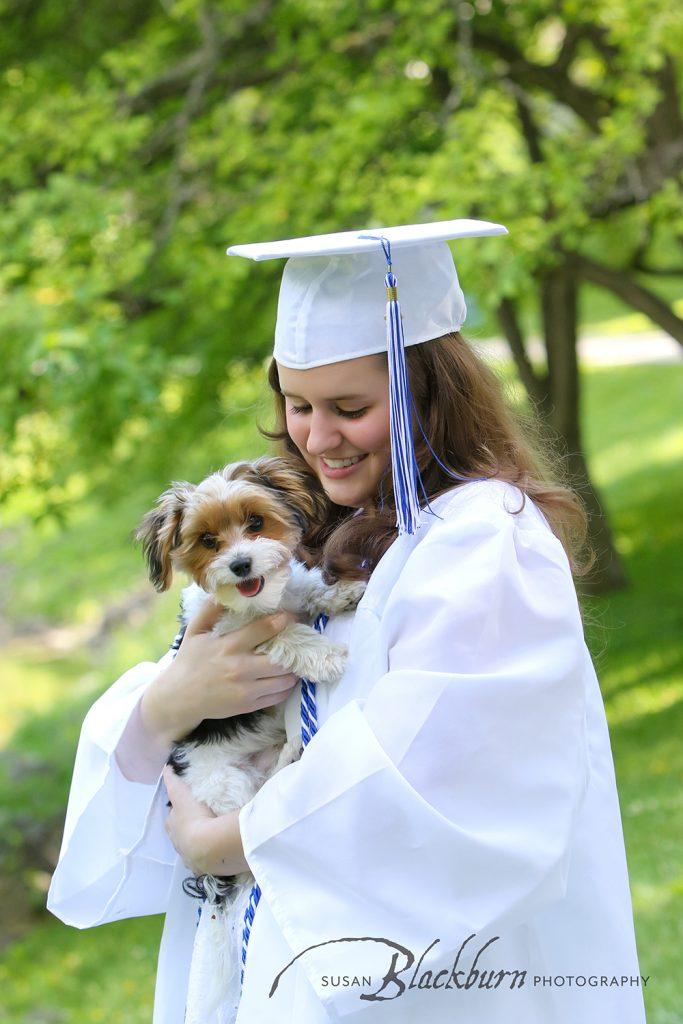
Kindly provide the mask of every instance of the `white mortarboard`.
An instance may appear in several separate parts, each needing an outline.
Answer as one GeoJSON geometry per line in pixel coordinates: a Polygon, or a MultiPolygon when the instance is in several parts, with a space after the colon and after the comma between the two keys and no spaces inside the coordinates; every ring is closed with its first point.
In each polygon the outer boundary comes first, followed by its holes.
{"type": "Polygon", "coordinates": [[[366,229],[262,243],[232,245],[226,252],[258,261],[287,257],[279,295],[274,351],[276,362],[291,368],[306,369],[381,352],[388,352],[390,382],[392,467],[399,533],[413,533],[420,523],[418,485],[422,485],[416,461],[412,431],[413,406],[405,360],[404,346],[421,343],[460,329],[466,317],[466,304],[447,240],[474,236],[508,234],[505,226],[480,220],[463,219],[424,224],[366,229]],[[397,286],[400,281],[401,306],[399,308],[397,286]]]}

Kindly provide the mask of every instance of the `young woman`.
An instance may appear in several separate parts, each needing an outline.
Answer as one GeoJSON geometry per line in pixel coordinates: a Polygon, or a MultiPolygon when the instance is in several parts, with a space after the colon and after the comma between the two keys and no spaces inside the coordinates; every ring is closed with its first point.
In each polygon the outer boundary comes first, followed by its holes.
{"type": "MultiPolygon", "coordinates": [[[[78,749],[61,853],[47,907],[69,925],[86,927],[140,914],[166,913],[157,979],[154,1024],[182,1024],[197,905],[180,888],[188,869],[224,874],[251,869],[262,893],[250,924],[237,1024],[316,1024],[346,1018],[401,1024],[416,1020],[540,1024],[641,1024],[644,1017],[622,832],[608,733],[600,690],[585,642],[572,574],[580,574],[585,518],[576,496],[553,475],[552,456],[507,407],[498,380],[458,333],[465,310],[450,252],[431,232],[394,255],[402,298],[405,354],[417,469],[427,498],[412,529],[397,529],[397,516],[411,504],[401,490],[396,366],[387,358],[383,313],[372,292],[382,253],[327,248],[311,260],[295,249],[284,273],[270,381],[275,396],[280,452],[304,469],[329,498],[327,519],[310,526],[301,556],[333,575],[354,575],[370,581],[357,611],[331,618],[325,633],[350,645],[349,664],[338,685],[316,688],[317,730],[298,761],[278,772],[240,812],[216,817],[163,767],[172,741],[199,722],[285,701],[288,738],[300,730],[300,686],[253,649],[287,622],[270,616],[221,639],[211,635],[212,610],[192,622],[176,655],[133,668],[96,702],[85,720],[78,749]]],[[[223,1008],[214,1024],[235,1020],[233,1008],[223,1008]]],[[[453,221],[439,237],[454,237],[453,221]]]]}

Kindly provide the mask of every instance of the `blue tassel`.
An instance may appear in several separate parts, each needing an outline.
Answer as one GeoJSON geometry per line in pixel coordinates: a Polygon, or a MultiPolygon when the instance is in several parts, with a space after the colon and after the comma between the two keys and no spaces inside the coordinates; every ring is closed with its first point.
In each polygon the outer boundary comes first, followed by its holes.
{"type": "Polygon", "coordinates": [[[384,236],[362,234],[361,238],[372,238],[381,242],[388,268],[385,278],[387,293],[386,317],[390,399],[390,428],[394,498],[397,512],[396,524],[399,536],[406,533],[414,534],[420,525],[420,502],[418,496],[418,482],[428,506],[427,496],[420,476],[415,452],[412,425],[413,400],[410,390],[405,353],[404,336],[397,290],[397,280],[392,271],[391,248],[389,240],[384,236]]]}
{"type": "Polygon", "coordinates": [[[418,480],[422,485],[416,459],[412,426],[412,397],[410,393],[400,306],[397,293],[397,280],[391,269],[390,249],[387,258],[389,269],[385,277],[387,292],[387,338],[390,391],[390,424],[393,483],[399,536],[405,533],[412,534],[420,527],[420,504],[418,496],[418,480]]]}
{"type": "Polygon", "coordinates": [[[412,424],[413,412],[429,452],[443,470],[452,478],[467,482],[486,479],[485,477],[465,477],[450,470],[441,460],[430,444],[414,405],[408,377],[402,321],[397,289],[397,277],[392,273],[391,243],[385,235],[361,234],[359,238],[366,238],[380,241],[386,260],[388,269],[385,279],[387,294],[387,309],[386,313],[390,400],[390,427],[394,497],[397,514],[396,524],[399,536],[405,533],[414,534],[421,524],[421,512],[418,494],[418,484],[424,498],[426,512],[440,518],[431,508],[418,466],[415,451],[412,424]]]}

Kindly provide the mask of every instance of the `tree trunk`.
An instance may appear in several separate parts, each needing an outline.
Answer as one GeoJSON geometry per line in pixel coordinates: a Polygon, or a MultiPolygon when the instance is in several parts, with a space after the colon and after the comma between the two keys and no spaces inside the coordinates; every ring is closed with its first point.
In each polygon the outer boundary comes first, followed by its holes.
{"type": "Polygon", "coordinates": [[[589,541],[595,553],[595,562],[590,575],[581,579],[581,590],[586,593],[598,593],[621,588],[627,584],[627,578],[620,558],[614,546],[611,529],[599,495],[590,478],[582,447],[580,428],[580,384],[577,353],[577,289],[576,278],[569,267],[561,265],[543,274],[540,282],[542,315],[548,364],[548,400],[545,404],[549,424],[564,450],[568,481],[582,499],[589,517],[589,541]]]}

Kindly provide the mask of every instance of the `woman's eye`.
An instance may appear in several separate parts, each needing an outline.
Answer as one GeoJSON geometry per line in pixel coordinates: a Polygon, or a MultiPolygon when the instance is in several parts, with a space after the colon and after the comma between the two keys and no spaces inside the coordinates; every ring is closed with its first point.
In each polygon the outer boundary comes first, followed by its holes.
{"type": "Polygon", "coordinates": [[[207,548],[213,550],[217,549],[218,545],[218,540],[216,536],[208,533],[205,533],[199,538],[202,545],[207,548]]]}
{"type": "Polygon", "coordinates": [[[263,526],[264,520],[262,516],[257,515],[253,515],[249,517],[247,524],[247,529],[251,532],[258,532],[263,526]]]}
{"type": "MultiPolygon", "coordinates": [[[[367,412],[367,407],[356,410],[344,410],[338,407],[334,410],[336,414],[346,418],[354,419],[359,418],[367,412]]],[[[289,411],[294,414],[303,414],[309,412],[311,408],[310,405],[305,405],[297,406],[291,405],[289,411]]]]}
{"type": "Polygon", "coordinates": [[[347,410],[337,409],[338,414],[344,417],[355,419],[360,417],[367,411],[367,407],[357,410],[347,410]]]}

